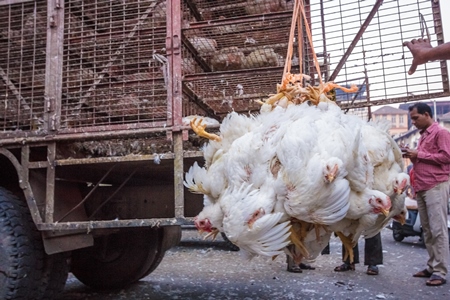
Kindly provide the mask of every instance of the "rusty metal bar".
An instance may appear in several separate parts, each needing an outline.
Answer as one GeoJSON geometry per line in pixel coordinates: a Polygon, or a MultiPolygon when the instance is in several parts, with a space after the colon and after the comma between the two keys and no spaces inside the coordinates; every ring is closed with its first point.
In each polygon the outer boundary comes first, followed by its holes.
{"type": "Polygon", "coordinates": [[[370,103],[365,102],[355,103],[351,105],[349,104],[340,104],[341,109],[354,108],[360,108],[367,107],[384,105],[391,104],[411,102],[415,101],[431,99],[450,96],[450,92],[437,92],[439,93],[422,94],[422,95],[402,97],[393,98],[370,101],[370,103]]]}
{"type": "Polygon", "coordinates": [[[55,168],[53,164],[56,158],[56,143],[52,142],[47,147],[47,157],[48,165],[46,169],[46,179],[45,212],[45,222],[52,223],[54,219],[53,216],[54,216],[55,196],[55,168]]]}
{"type": "MultiPolygon", "coordinates": [[[[367,70],[365,70],[365,74],[366,92],[366,97],[367,101],[366,103],[370,104],[370,86],[369,79],[367,75],[367,70]]],[[[368,120],[369,122],[372,118],[372,110],[370,106],[368,108],[368,120]]]]}
{"type": "Polygon", "coordinates": [[[185,2],[187,5],[192,14],[195,18],[196,20],[201,21],[203,20],[202,15],[200,14],[196,5],[192,0],[185,0],[185,2]]]}
{"type": "Polygon", "coordinates": [[[377,12],[379,8],[382,4],[384,0],[377,0],[368,16],[364,22],[361,26],[358,32],[350,44],[344,55],[339,62],[329,79],[329,81],[334,81],[334,80],[337,76],[350,55],[365,31],[368,26],[377,12]]]}
{"type": "Polygon", "coordinates": [[[210,72],[212,71],[210,67],[205,61],[203,58],[201,58],[198,52],[191,43],[185,36],[182,32],[182,42],[183,44],[192,55],[194,60],[197,62],[202,69],[202,70],[206,72],[210,72]]]}
{"type": "Polygon", "coordinates": [[[46,60],[45,80],[44,105],[45,110],[43,115],[44,127],[45,130],[56,131],[59,126],[61,111],[61,100],[62,80],[63,60],[64,28],[64,1],[48,1],[47,13],[48,23],[47,27],[46,60]]]}
{"type": "Polygon", "coordinates": [[[11,5],[23,3],[29,2],[33,2],[36,0],[0,0],[0,6],[7,5],[11,5]]]}
{"type": "MultiPolygon", "coordinates": [[[[171,127],[167,127],[165,128],[144,128],[133,130],[125,130],[107,131],[103,132],[99,131],[92,132],[88,131],[84,132],[67,133],[40,135],[33,136],[29,133],[25,132],[15,132],[0,134],[0,145],[32,143],[38,143],[54,141],[64,141],[87,140],[103,140],[113,138],[123,138],[140,137],[150,133],[163,132],[173,129],[171,127]]],[[[190,127],[186,126],[184,127],[187,129],[190,127]]]]}
{"type": "Polygon", "coordinates": [[[181,52],[182,44],[181,15],[182,17],[181,1],[169,1],[170,3],[172,19],[171,20],[171,26],[172,46],[171,50],[172,86],[171,85],[172,95],[169,99],[172,103],[172,123],[175,130],[182,126],[183,99],[182,98],[182,51],[181,52]]]}
{"type": "MultiPolygon", "coordinates": [[[[24,192],[28,206],[30,209],[31,215],[35,223],[39,223],[43,221],[40,214],[34,197],[30,186],[28,181],[24,181],[24,179],[28,178],[28,170],[24,170],[24,168],[13,153],[11,153],[8,149],[0,148],[0,155],[4,155],[13,165],[17,171],[19,178],[19,183],[20,187],[24,192]]],[[[29,161],[29,147],[22,147],[22,151],[21,156],[22,162],[25,162],[25,167],[27,161],[29,161]]]]}
{"type": "Polygon", "coordinates": [[[239,16],[239,18],[228,19],[220,20],[210,20],[201,22],[193,23],[189,24],[189,29],[198,29],[212,27],[228,25],[234,25],[252,22],[257,22],[274,20],[278,20],[283,18],[290,19],[292,18],[292,12],[287,11],[283,12],[279,12],[269,13],[263,15],[253,16],[239,16]]]}
{"type": "MultiPolygon", "coordinates": [[[[55,160],[55,166],[61,166],[78,165],[87,164],[110,163],[132,162],[141,161],[154,161],[157,156],[162,160],[171,160],[175,157],[174,153],[163,153],[165,154],[138,155],[134,155],[111,157],[105,157],[87,158],[75,159],[71,158],[69,159],[55,160]]],[[[197,151],[183,151],[183,158],[192,158],[203,157],[203,152],[199,150],[197,151]]],[[[30,162],[30,169],[32,165],[36,168],[41,166],[30,162]]]]}
{"type": "MultiPolygon", "coordinates": [[[[232,77],[234,75],[255,75],[255,70],[244,69],[243,70],[223,71],[219,72],[215,72],[204,74],[205,73],[200,74],[196,74],[188,75],[184,76],[184,80],[188,82],[190,81],[205,80],[210,80],[224,78],[232,77]]],[[[258,68],[258,75],[263,76],[273,75],[273,73],[278,73],[282,75],[284,67],[265,67],[263,68],[258,68]]]]}
{"type": "MultiPolygon", "coordinates": [[[[358,89],[358,90],[353,97],[350,103],[350,105],[354,104],[355,101],[359,95],[361,91],[361,89],[358,89]]],[[[366,77],[362,84],[360,85],[366,85],[367,87],[367,78],[368,80],[367,75],[366,77]]],[[[346,114],[349,110],[349,109],[348,107],[345,111],[346,114]]],[[[369,98],[367,98],[368,100],[369,102],[369,98]]]]}
{"type": "Polygon", "coordinates": [[[156,227],[178,225],[183,225],[191,223],[193,220],[193,218],[155,218],[151,219],[134,219],[118,220],[96,221],[86,221],[70,222],[48,223],[37,223],[38,230],[43,231],[67,231],[83,229],[89,232],[96,229],[118,228],[141,227],[156,227]]]}
{"type": "MultiPolygon", "coordinates": [[[[435,32],[437,37],[437,41],[438,45],[443,44],[444,42],[443,30],[442,23],[442,18],[440,8],[440,1],[432,1],[433,20],[434,22],[435,32]]],[[[447,65],[446,61],[440,61],[442,80],[443,88],[444,92],[448,92],[450,90],[449,83],[449,79],[448,74],[447,65]]]]}
{"type": "Polygon", "coordinates": [[[167,117],[167,124],[172,126],[174,125],[173,118],[173,87],[174,83],[173,62],[173,27],[172,22],[173,18],[177,19],[177,17],[172,9],[172,5],[174,1],[167,1],[166,4],[166,50],[167,58],[169,63],[169,67],[168,71],[169,75],[167,81],[167,103],[166,101],[167,109],[166,113],[167,117]]]}
{"type": "Polygon", "coordinates": [[[200,99],[198,97],[184,82],[182,86],[183,92],[183,93],[194,103],[199,106],[202,110],[206,112],[207,116],[215,119],[220,121],[220,119],[215,113],[213,109],[200,99]]]}
{"type": "MultiPolygon", "coordinates": [[[[305,71],[308,70],[308,74],[311,76],[310,83],[311,85],[315,85],[315,81],[314,72],[315,74],[314,56],[313,52],[311,49],[312,45],[308,42],[307,38],[302,41],[302,45],[305,49],[304,53],[309,57],[305,61],[305,71]]],[[[311,12],[310,0],[304,0],[305,14],[307,21],[305,20],[305,24],[307,22],[309,27],[312,31],[311,12]]],[[[307,36],[307,33],[302,36],[307,36]]]]}
{"type": "Polygon", "coordinates": [[[100,180],[97,183],[87,195],[74,207],[61,217],[57,222],[58,223],[60,222],[66,217],[78,208],[84,203],[87,201],[90,196],[98,187],[114,168],[115,168],[116,164],[113,164],[100,180]]]}
{"type": "Polygon", "coordinates": [[[328,79],[330,74],[328,74],[328,65],[327,44],[325,30],[324,7],[323,9],[323,0],[320,0],[321,23],[322,30],[323,46],[323,66],[325,69],[325,74],[323,79],[325,83],[326,82],[330,80],[328,79]]]}
{"type": "Polygon", "coordinates": [[[175,156],[174,159],[174,190],[175,200],[174,198],[175,205],[175,209],[174,213],[176,218],[184,217],[184,193],[183,176],[184,172],[183,155],[183,141],[181,132],[174,132],[173,137],[173,151],[175,156]]]}

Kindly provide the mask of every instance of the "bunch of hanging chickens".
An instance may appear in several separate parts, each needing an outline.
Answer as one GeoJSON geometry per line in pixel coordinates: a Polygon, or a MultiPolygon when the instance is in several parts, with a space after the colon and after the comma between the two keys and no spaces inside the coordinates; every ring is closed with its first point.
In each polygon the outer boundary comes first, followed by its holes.
{"type": "Polygon", "coordinates": [[[389,125],[385,123],[366,122],[358,117],[346,114],[327,96],[327,92],[335,88],[346,89],[330,82],[315,87],[309,86],[304,88],[297,82],[304,77],[300,75],[287,77],[278,88],[278,92],[263,103],[259,114],[249,116],[232,112],[221,122],[219,135],[207,133],[201,119],[191,120],[191,126],[197,134],[210,139],[203,149],[205,165],[193,164],[185,175],[185,185],[191,192],[204,194],[204,208],[195,218],[195,224],[199,231],[206,232],[215,237],[218,232],[223,232],[231,242],[237,245],[243,254],[249,258],[260,255],[272,257],[285,253],[293,257],[296,263],[316,258],[327,244],[333,232],[341,239],[348,255],[353,260],[351,249],[360,237],[370,237],[376,235],[393,218],[404,221],[406,211],[404,207],[404,191],[409,184],[409,177],[403,170],[403,162],[400,149],[388,133],[389,125]]]}

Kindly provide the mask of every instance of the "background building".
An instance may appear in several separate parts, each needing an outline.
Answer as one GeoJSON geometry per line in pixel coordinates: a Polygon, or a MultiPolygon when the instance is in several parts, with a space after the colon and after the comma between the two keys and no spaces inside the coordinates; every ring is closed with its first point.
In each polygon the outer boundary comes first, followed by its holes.
{"type": "Polygon", "coordinates": [[[387,120],[391,122],[391,128],[389,132],[392,136],[397,136],[408,131],[408,110],[399,109],[389,106],[384,106],[377,110],[372,113],[373,120],[378,120],[383,119],[387,120]]]}

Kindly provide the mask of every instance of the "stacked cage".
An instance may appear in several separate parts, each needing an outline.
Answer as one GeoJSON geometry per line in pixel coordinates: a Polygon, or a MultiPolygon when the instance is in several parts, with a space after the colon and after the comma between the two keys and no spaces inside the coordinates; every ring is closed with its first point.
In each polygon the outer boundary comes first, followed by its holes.
{"type": "MultiPolygon", "coordinates": [[[[239,112],[256,112],[261,107],[254,100],[264,100],[268,95],[276,92],[276,85],[281,82],[289,40],[289,31],[291,24],[293,1],[242,0],[230,1],[185,0],[183,8],[185,12],[182,32],[183,42],[183,58],[184,66],[183,70],[184,84],[183,88],[185,101],[193,101],[208,108],[207,113],[221,117],[233,110],[239,112]]],[[[292,64],[298,66],[298,56],[292,64]]],[[[191,114],[192,110],[184,113],[191,114]]]]}
{"type": "MultiPolygon", "coordinates": [[[[402,46],[403,42],[428,34],[433,43],[443,43],[442,27],[439,4],[423,0],[414,2],[384,1],[367,2],[359,1],[311,1],[305,0],[305,10],[312,36],[314,50],[319,60],[321,74],[325,82],[331,80],[343,86],[358,85],[358,93],[345,94],[337,91],[336,100],[342,108],[365,119],[370,118],[370,106],[441,97],[449,94],[447,70],[444,62],[429,63],[412,77],[408,77],[407,71],[411,62],[409,52],[402,46]]],[[[209,114],[222,116],[232,110],[240,112],[255,112],[260,108],[253,100],[263,100],[276,91],[276,84],[280,83],[287,51],[292,14],[293,1],[285,0],[270,1],[265,0],[210,1],[206,0],[184,0],[183,51],[185,100],[195,102],[209,114]]],[[[305,84],[318,85],[318,77],[313,62],[311,45],[307,42],[305,27],[302,27],[303,39],[300,44],[297,38],[294,42],[293,73],[297,71],[298,59],[297,50],[299,45],[304,48],[301,61],[303,73],[310,75],[313,79],[305,84]]]]}
{"type": "Polygon", "coordinates": [[[166,38],[166,1],[122,1],[72,0],[65,4],[64,58],[63,73],[63,98],[61,118],[61,127],[66,128],[165,121],[167,117],[167,92],[166,87],[168,74],[165,42],[166,38]]]}
{"type": "Polygon", "coordinates": [[[19,4],[0,6],[0,41],[3,50],[0,59],[0,92],[2,96],[0,103],[0,131],[39,130],[43,122],[45,82],[47,7],[45,0],[38,3],[30,2],[19,4]]]}
{"type": "MultiPolygon", "coordinates": [[[[219,120],[231,111],[244,112],[257,112],[260,106],[254,100],[263,100],[277,91],[277,84],[281,82],[288,46],[294,0],[184,0],[169,2],[181,5],[169,11],[166,0],[72,0],[64,2],[64,21],[62,73],[62,85],[53,94],[61,98],[61,111],[56,112],[57,127],[46,126],[51,130],[67,133],[172,126],[174,117],[180,115],[172,106],[169,91],[182,79],[182,116],[197,115],[211,116],[219,120]],[[175,38],[174,33],[168,31],[168,24],[180,23],[181,29],[181,61],[181,68],[171,69],[172,49],[168,49],[168,40],[175,38]]],[[[336,95],[336,99],[343,108],[366,117],[369,106],[412,101],[450,95],[445,62],[434,62],[422,67],[412,76],[407,75],[411,56],[401,42],[429,34],[433,44],[443,43],[442,27],[439,3],[422,0],[413,2],[383,1],[313,1],[305,0],[305,12],[312,35],[314,50],[318,57],[322,75],[325,81],[331,80],[343,86],[358,85],[360,92],[347,95],[336,95]]],[[[40,131],[49,114],[46,107],[46,90],[53,79],[48,47],[54,47],[47,42],[49,28],[61,26],[60,21],[47,16],[47,1],[13,1],[2,5],[5,9],[0,10],[0,37],[5,53],[0,59],[0,89],[2,96],[0,103],[0,125],[3,132],[40,131]]],[[[306,38],[306,30],[302,27],[302,41],[295,39],[291,73],[298,73],[301,60],[302,72],[311,76],[312,80],[304,84],[317,85],[317,73],[313,65],[312,49],[306,38]],[[303,51],[300,58],[298,52],[299,44],[303,51]]]]}

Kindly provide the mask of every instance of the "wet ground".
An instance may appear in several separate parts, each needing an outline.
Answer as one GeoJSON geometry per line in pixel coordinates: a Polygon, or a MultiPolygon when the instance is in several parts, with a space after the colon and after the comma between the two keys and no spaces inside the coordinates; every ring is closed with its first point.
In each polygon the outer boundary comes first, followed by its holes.
{"type": "MultiPolygon", "coordinates": [[[[272,261],[270,258],[260,257],[247,261],[240,257],[239,252],[231,251],[222,239],[212,242],[206,242],[193,230],[184,230],[181,244],[167,252],[159,267],[151,274],[127,289],[104,292],[95,291],[85,286],[70,274],[64,292],[60,299],[69,300],[87,299],[92,300],[145,299],[153,300],[174,299],[206,299],[210,300],[223,299],[367,299],[450,299],[450,282],[440,287],[429,287],[425,285],[426,278],[413,278],[412,274],[424,268],[427,257],[426,249],[417,237],[408,237],[402,242],[394,241],[391,230],[385,228],[382,233],[384,264],[379,266],[380,274],[375,277],[365,274],[366,268],[363,264],[356,265],[356,271],[337,273],[332,270],[341,263],[341,244],[339,238],[331,238],[331,255],[322,255],[312,264],[316,270],[305,270],[301,273],[287,273],[286,257],[279,257],[272,261]]],[[[360,240],[360,249],[363,249],[363,240],[360,240]]],[[[361,262],[365,258],[361,252],[361,262]]]]}

